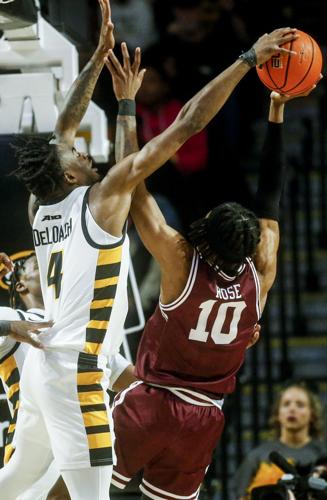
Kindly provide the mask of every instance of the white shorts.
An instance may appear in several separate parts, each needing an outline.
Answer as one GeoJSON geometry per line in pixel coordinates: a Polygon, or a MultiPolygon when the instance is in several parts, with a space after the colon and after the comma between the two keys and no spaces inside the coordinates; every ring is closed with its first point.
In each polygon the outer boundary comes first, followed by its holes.
{"type": "Polygon", "coordinates": [[[46,500],[49,492],[60,476],[59,472],[54,461],[53,461],[44,475],[22,494],[17,497],[17,500],[46,500]]]}
{"type": "Polygon", "coordinates": [[[57,351],[30,349],[25,360],[20,385],[20,403],[14,439],[14,446],[18,448],[20,441],[26,444],[26,440],[32,443],[51,450],[57,466],[58,470],[71,470],[110,465],[114,464],[113,439],[114,434],[107,390],[109,383],[105,357],[92,355],[75,351],[57,351]]]}

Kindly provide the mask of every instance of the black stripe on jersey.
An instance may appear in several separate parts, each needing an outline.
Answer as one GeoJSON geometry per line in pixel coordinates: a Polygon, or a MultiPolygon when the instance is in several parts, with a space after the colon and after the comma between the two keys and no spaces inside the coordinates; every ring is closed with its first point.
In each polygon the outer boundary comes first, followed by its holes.
{"type": "Polygon", "coordinates": [[[86,342],[90,342],[98,344],[102,344],[107,331],[107,329],[106,329],[87,328],[86,331],[86,342]]]}
{"type": "Polygon", "coordinates": [[[45,316],[34,312],[32,313],[30,314],[32,314],[39,317],[41,320],[45,320],[45,316]]]}
{"type": "Polygon", "coordinates": [[[113,463],[112,456],[112,448],[107,447],[105,448],[89,449],[90,454],[90,458],[91,466],[97,466],[110,465],[113,463]]]}
{"type": "Polygon", "coordinates": [[[16,309],[16,311],[19,316],[21,320],[26,320],[25,316],[24,316],[23,312],[20,312],[22,311],[16,309]]]}
{"type": "Polygon", "coordinates": [[[86,211],[89,199],[90,187],[86,192],[84,196],[83,201],[81,215],[81,224],[83,233],[86,240],[89,245],[94,248],[101,249],[107,249],[114,248],[121,245],[124,241],[126,235],[127,225],[127,220],[124,226],[122,238],[113,244],[104,245],[98,244],[94,242],[88,232],[87,228],[86,219],[85,214],[86,216],[86,211]]]}
{"type": "Polygon", "coordinates": [[[7,433],[5,440],[6,438],[6,446],[12,443],[15,432],[16,431],[11,431],[13,432],[7,433]]]}
{"type": "Polygon", "coordinates": [[[17,421],[18,409],[17,407],[14,411],[13,417],[11,418],[10,423],[9,425],[16,424],[17,421]]]}
{"type": "Polygon", "coordinates": [[[78,392],[99,392],[104,390],[100,384],[90,384],[88,385],[77,385],[77,388],[78,392]]]}
{"type": "Polygon", "coordinates": [[[80,407],[82,412],[82,413],[95,412],[99,411],[103,411],[107,412],[107,408],[105,404],[96,404],[92,405],[92,404],[90,405],[84,405],[80,407]]]}
{"type": "Polygon", "coordinates": [[[31,315],[39,317],[42,320],[46,319],[45,318],[44,314],[42,314],[34,312],[34,309],[32,308],[27,311],[23,311],[18,309],[15,309],[15,310],[20,317],[21,320],[29,321],[33,321],[34,320],[30,320],[28,315],[33,314],[31,315]]]}
{"type": "Polygon", "coordinates": [[[103,372],[103,370],[99,368],[95,365],[87,364],[86,363],[78,366],[78,373],[95,372],[103,372]]]}
{"type": "Polygon", "coordinates": [[[13,393],[11,397],[10,396],[9,400],[11,403],[14,409],[16,405],[16,404],[19,399],[19,389],[17,389],[17,391],[13,393]]]}
{"type": "Polygon", "coordinates": [[[20,344],[19,342],[16,342],[13,348],[0,360],[0,364],[7,360],[10,357],[15,353],[18,348],[19,348],[20,344]]]}
{"type": "Polygon", "coordinates": [[[81,352],[79,353],[78,364],[78,372],[97,371],[104,371],[97,367],[98,360],[98,356],[97,355],[81,352]],[[86,368],[91,368],[91,371],[90,369],[86,368]]]}
{"type": "Polygon", "coordinates": [[[109,425],[97,425],[95,426],[90,426],[85,428],[87,434],[92,434],[105,433],[109,433],[110,431],[109,425]]]}
{"type": "MultiPolygon", "coordinates": [[[[110,318],[112,307],[102,307],[104,308],[92,309],[90,311],[90,320],[107,321],[108,321],[108,318],[110,318]]],[[[88,327],[87,330],[89,329],[88,327]]]]}
{"type": "Polygon", "coordinates": [[[107,286],[100,288],[95,288],[94,291],[94,295],[93,299],[94,301],[99,300],[110,299],[114,299],[116,294],[116,290],[117,286],[115,285],[110,285],[112,286],[107,286]]]}
{"type": "Polygon", "coordinates": [[[120,262],[116,263],[102,265],[98,265],[96,269],[95,281],[96,280],[105,279],[117,276],[119,276],[120,268],[120,262]]]}
{"type": "Polygon", "coordinates": [[[11,373],[8,378],[5,382],[6,383],[8,387],[10,387],[14,384],[19,383],[20,379],[20,376],[19,371],[17,367],[15,367],[13,371],[11,373]]]}

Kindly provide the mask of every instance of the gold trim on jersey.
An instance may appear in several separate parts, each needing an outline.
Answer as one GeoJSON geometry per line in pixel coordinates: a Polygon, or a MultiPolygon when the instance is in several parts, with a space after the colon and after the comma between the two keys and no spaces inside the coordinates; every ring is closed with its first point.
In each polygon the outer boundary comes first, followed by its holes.
{"type": "Polygon", "coordinates": [[[100,279],[95,281],[95,284],[94,289],[103,288],[107,286],[116,285],[118,282],[118,276],[116,277],[105,279],[100,279]]]}
{"type": "Polygon", "coordinates": [[[100,250],[98,259],[97,264],[98,266],[109,265],[115,263],[120,263],[121,259],[122,245],[118,246],[118,247],[110,249],[100,250]]]}
{"type": "Polygon", "coordinates": [[[4,465],[8,463],[13,454],[14,450],[14,447],[10,444],[6,445],[5,448],[3,462],[4,465]]]}
{"type": "Polygon", "coordinates": [[[7,397],[10,401],[15,392],[19,391],[19,382],[12,384],[9,389],[7,396],[7,397]]]}
{"type": "Polygon", "coordinates": [[[92,301],[91,305],[91,309],[97,309],[105,307],[112,307],[113,303],[114,303],[114,299],[108,299],[110,300],[105,299],[103,300],[96,300],[92,301]]]}
{"type": "Polygon", "coordinates": [[[12,354],[1,362],[0,363],[0,377],[8,388],[7,398],[11,403],[14,411],[16,408],[18,403],[19,397],[19,388],[20,376],[18,366],[15,359],[14,354],[12,354]]]}
{"type": "Polygon", "coordinates": [[[93,298],[90,307],[90,319],[86,328],[86,336],[85,351],[86,353],[98,355],[100,353],[102,345],[110,324],[110,318],[115,299],[119,278],[122,254],[123,244],[121,244],[117,247],[108,249],[100,249],[98,253],[97,265],[95,275],[93,298]]]}
{"type": "Polygon", "coordinates": [[[15,359],[13,355],[9,357],[4,361],[0,363],[0,376],[8,386],[7,381],[10,377],[11,375],[17,367],[17,364],[15,359]]]}
{"type": "Polygon", "coordinates": [[[81,353],[78,360],[77,389],[80,406],[88,442],[90,461],[91,466],[109,465],[112,464],[112,443],[109,422],[105,400],[105,393],[101,383],[103,376],[103,371],[96,366],[94,359],[90,359],[89,364],[85,358],[85,354],[81,353]]]}
{"type": "Polygon", "coordinates": [[[19,401],[17,399],[13,416],[10,422],[9,428],[8,428],[6,437],[5,446],[4,458],[3,460],[5,465],[8,461],[9,461],[13,453],[14,449],[11,443],[12,443],[13,440],[16,427],[17,416],[18,412],[19,405],[19,401]]]}

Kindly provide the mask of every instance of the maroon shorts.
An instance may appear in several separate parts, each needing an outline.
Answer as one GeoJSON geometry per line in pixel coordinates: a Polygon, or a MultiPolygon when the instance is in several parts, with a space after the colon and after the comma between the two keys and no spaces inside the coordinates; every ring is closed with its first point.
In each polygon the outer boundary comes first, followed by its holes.
{"type": "Polygon", "coordinates": [[[216,406],[205,407],[187,403],[167,390],[150,386],[140,383],[116,395],[113,414],[116,439],[115,448],[117,459],[117,464],[114,468],[112,482],[117,487],[123,489],[137,472],[143,469],[143,477],[140,489],[147,497],[157,499],[169,499],[184,498],[188,500],[196,499],[207,468],[211,462],[213,452],[224,428],[224,417],[222,411],[216,406]]]}

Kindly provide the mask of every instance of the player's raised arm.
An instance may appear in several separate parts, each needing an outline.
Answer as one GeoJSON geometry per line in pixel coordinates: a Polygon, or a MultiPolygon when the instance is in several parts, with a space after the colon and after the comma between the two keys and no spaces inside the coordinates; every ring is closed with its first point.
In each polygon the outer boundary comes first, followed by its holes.
{"type": "MultiPolygon", "coordinates": [[[[130,208],[132,194],[138,184],[167,162],[189,138],[202,130],[219,111],[240,81],[253,66],[266,62],[276,51],[291,52],[281,47],[286,42],[297,38],[296,29],[286,28],[280,28],[259,38],[250,50],[239,58],[229,67],[206,85],[192,98],[185,104],[172,124],[162,133],[150,141],[138,152],[133,154],[122,160],[110,170],[102,182],[91,189],[90,196],[90,208],[97,221],[112,234],[120,235],[130,208]]],[[[114,68],[115,60],[112,49],[109,53],[109,60],[114,68]]]]}
{"type": "MultiPolygon", "coordinates": [[[[145,70],[140,70],[141,52],[139,48],[136,49],[133,62],[131,63],[126,43],[121,43],[123,59],[122,65],[113,53],[108,61],[107,66],[112,76],[114,92],[118,102],[118,113],[116,123],[115,152],[115,160],[119,161],[129,154],[139,151],[135,112],[135,97],[141,85],[145,70]]],[[[131,207],[131,214],[141,239],[148,250],[165,269],[165,265],[170,267],[176,260],[176,252],[179,248],[176,242],[182,238],[175,230],[168,225],[156,201],[146,188],[145,182],[141,181],[135,190],[131,207]]]]}
{"type": "MultiPolygon", "coordinates": [[[[294,96],[281,95],[275,92],[271,92],[270,103],[267,132],[264,143],[260,165],[258,188],[256,196],[256,213],[260,221],[260,240],[254,258],[255,265],[258,272],[261,286],[261,307],[263,308],[267,298],[267,294],[274,282],[276,276],[277,264],[277,253],[279,245],[279,207],[285,175],[285,165],[283,159],[282,134],[282,125],[284,121],[284,109],[285,103],[294,98],[294,96]]],[[[315,84],[310,90],[296,97],[307,96],[316,86],[315,84]]]]}
{"type": "MultiPolygon", "coordinates": [[[[244,56],[238,59],[224,71],[210,82],[190,100],[183,107],[173,123],[162,133],[150,141],[137,153],[127,158],[111,169],[101,184],[101,194],[104,199],[114,190],[121,192],[132,192],[138,183],[156,170],[175,154],[178,149],[192,136],[202,130],[219,111],[240,81],[256,63],[262,63],[266,61],[275,53],[280,50],[285,51],[281,45],[296,38],[296,30],[289,28],[280,28],[269,34],[264,34],[244,56]]],[[[109,51],[109,58],[112,62],[112,51],[109,51]]]]}
{"type": "Polygon", "coordinates": [[[110,0],[98,0],[101,8],[102,16],[102,23],[98,45],[93,55],[77,78],[66,96],[64,106],[58,118],[55,130],[56,143],[63,143],[71,148],[73,147],[76,133],[89,104],[97,81],[105,62],[108,51],[114,47],[115,42],[113,34],[114,27],[111,18],[110,0]]]}

